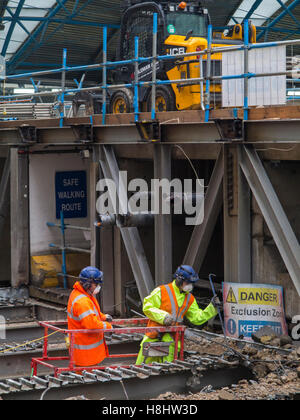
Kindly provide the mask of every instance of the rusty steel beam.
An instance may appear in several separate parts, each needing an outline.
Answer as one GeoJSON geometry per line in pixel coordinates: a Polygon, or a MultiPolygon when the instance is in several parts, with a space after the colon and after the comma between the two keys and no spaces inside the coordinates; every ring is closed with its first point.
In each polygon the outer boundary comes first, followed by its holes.
{"type": "MultiPolygon", "coordinates": [[[[29,126],[36,127],[37,137],[36,139],[38,143],[56,145],[80,145],[77,128],[81,126],[89,126],[90,122],[89,118],[73,118],[67,121],[65,127],[59,127],[59,120],[55,119],[22,121],[15,121],[8,124],[0,123],[0,146],[9,145],[20,145],[24,144],[24,138],[22,138],[21,126],[25,124],[29,126]]],[[[186,114],[183,112],[171,113],[169,122],[162,120],[160,124],[162,134],[163,142],[171,144],[208,144],[225,141],[221,137],[217,125],[213,120],[206,123],[196,118],[196,114],[186,114]],[[183,113],[187,118],[181,118],[183,113]]],[[[293,119],[270,119],[252,120],[244,121],[244,142],[255,144],[260,144],[264,143],[273,144],[280,143],[284,144],[295,143],[299,143],[298,133],[300,129],[300,117],[293,119]]],[[[130,114],[124,116],[120,116],[119,120],[113,123],[103,126],[95,115],[93,127],[94,143],[109,145],[145,144],[145,141],[141,138],[138,130],[130,114]]]]}
{"type": "Polygon", "coordinates": [[[195,226],[182,263],[193,266],[196,271],[199,272],[206,254],[207,250],[217,219],[222,207],[223,201],[223,175],[224,171],[223,156],[223,150],[221,150],[215,165],[204,200],[204,219],[202,224],[195,226]]]}
{"type": "MultiPolygon", "coordinates": [[[[120,231],[122,236],[137,286],[141,300],[151,293],[154,287],[154,283],[150,269],[139,233],[137,227],[125,227],[119,226],[120,231]]],[[[115,208],[115,214],[126,213],[127,203],[127,191],[119,175],[119,167],[112,146],[103,146],[102,155],[100,158],[100,165],[105,178],[108,179],[113,180],[116,187],[117,195],[117,208],[115,208]]],[[[113,193],[109,188],[108,190],[109,194],[113,193]]],[[[114,197],[112,197],[112,202],[114,202],[114,197]]]]}

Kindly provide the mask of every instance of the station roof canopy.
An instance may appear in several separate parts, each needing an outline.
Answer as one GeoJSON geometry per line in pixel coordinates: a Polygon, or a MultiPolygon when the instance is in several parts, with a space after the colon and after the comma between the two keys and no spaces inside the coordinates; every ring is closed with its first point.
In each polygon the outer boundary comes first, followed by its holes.
{"type": "MultiPolygon", "coordinates": [[[[71,66],[91,64],[102,61],[102,40],[103,26],[108,26],[108,59],[113,60],[116,54],[121,16],[121,0],[2,0],[0,4],[0,47],[1,55],[5,57],[7,64],[7,74],[13,74],[61,67],[63,48],[67,48],[67,64],[71,66]]],[[[243,22],[244,19],[250,19],[258,28],[258,41],[280,40],[300,37],[300,0],[203,0],[203,5],[208,8],[214,27],[223,28],[230,24],[243,22]]],[[[91,72],[91,79],[97,80],[97,72],[91,72]]]]}

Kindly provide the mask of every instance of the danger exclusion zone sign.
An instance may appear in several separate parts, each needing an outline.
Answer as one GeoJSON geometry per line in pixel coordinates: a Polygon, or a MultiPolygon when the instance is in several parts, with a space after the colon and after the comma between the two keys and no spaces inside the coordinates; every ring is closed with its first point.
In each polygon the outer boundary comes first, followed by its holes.
{"type": "Polygon", "coordinates": [[[283,288],[277,285],[255,284],[231,283],[223,283],[223,294],[224,316],[225,329],[226,335],[236,338],[242,336],[246,339],[251,340],[251,335],[262,327],[268,325],[278,334],[287,334],[287,327],[285,319],[283,300],[283,288]]]}

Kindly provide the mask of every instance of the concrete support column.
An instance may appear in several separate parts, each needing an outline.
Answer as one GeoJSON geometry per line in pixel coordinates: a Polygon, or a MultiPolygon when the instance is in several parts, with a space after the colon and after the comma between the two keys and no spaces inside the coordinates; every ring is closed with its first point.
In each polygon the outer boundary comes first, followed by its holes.
{"type": "MultiPolygon", "coordinates": [[[[170,282],[172,277],[172,218],[171,214],[162,214],[162,187],[159,190],[159,214],[155,215],[155,284],[156,286],[170,282]]],[[[170,146],[160,144],[154,145],[154,178],[159,180],[164,179],[171,180],[171,150],[170,146]]]]}
{"type": "Polygon", "coordinates": [[[28,154],[14,147],[11,151],[11,236],[11,287],[18,287],[29,284],[30,268],[30,251],[29,236],[29,163],[28,154]]]}

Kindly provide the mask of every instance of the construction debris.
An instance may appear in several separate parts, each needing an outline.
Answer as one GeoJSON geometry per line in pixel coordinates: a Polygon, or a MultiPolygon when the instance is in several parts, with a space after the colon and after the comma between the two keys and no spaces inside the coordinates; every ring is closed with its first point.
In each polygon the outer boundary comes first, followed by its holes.
{"type": "Polygon", "coordinates": [[[296,399],[300,399],[300,383],[292,379],[289,382],[278,385],[278,379],[274,378],[275,374],[270,374],[265,379],[261,379],[258,381],[250,380],[252,381],[242,380],[237,383],[239,384],[234,384],[230,387],[226,387],[219,390],[208,389],[195,394],[183,395],[168,393],[163,394],[156,398],[158,400],[224,400],[275,400],[296,399]]]}
{"type": "MultiPolygon", "coordinates": [[[[253,374],[253,379],[243,379],[232,385],[218,390],[214,389],[210,386],[204,386],[198,393],[191,393],[184,395],[178,395],[168,392],[157,397],[158,400],[174,400],[178,399],[189,400],[262,400],[300,399],[300,347],[294,347],[286,337],[279,337],[269,331],[265,330],[256,335],[256,342],[247,342],[244,340],[226,340],[221,336],[198,331],[185,340],[185,350],[195,352],[195,354],[207,355],[207,357],[220,357],[216,364],[224,360],[231,361],[240,355],[240,363],[243,357],[248,362],[253,374]],[[261,344],[265,342],[272,343],[273,346],[261,344]],[[278,346],[274,346],[275,341],[277,339],[278,346]],[[272,338],[267,340],[267,336],[272,338]]],[[[201,386],[201,376],[199,382],[201,386]]]]}

